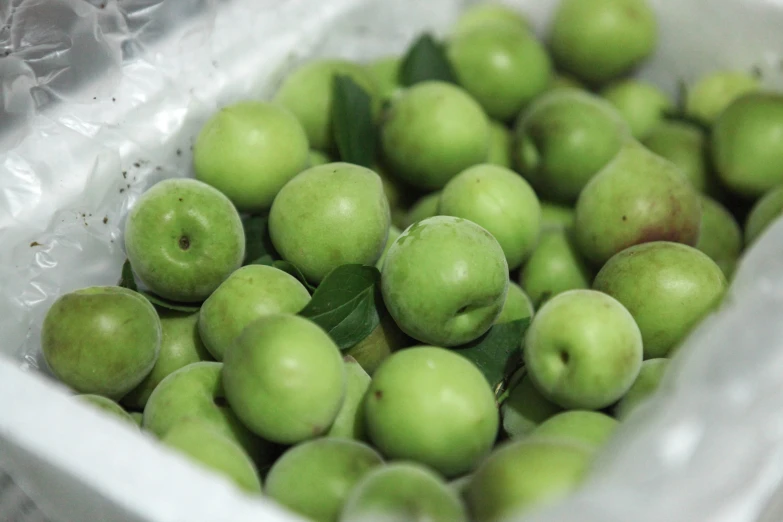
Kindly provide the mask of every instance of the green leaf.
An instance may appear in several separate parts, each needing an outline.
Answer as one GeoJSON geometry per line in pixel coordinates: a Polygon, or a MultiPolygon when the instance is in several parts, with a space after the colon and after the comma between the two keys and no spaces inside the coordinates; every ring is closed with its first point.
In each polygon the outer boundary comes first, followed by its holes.
{"type": "Polygon", "coordinates": [[[328,274],[316,290],[309,304],[300,312],[301,316],[308,318],[326,330],[341,350],[348,349],[367,337],[380,323],[378,308],[376,304],[377,288],[380,278],[380,272],[374,267],[352,264],[338,267],[328,274]]]}
{"type": "Polygon", "coordinates": [[[521,346],[524,335],[530,323],[530,319],[526,318],[510,322],[493,325],[487,333],[478,339],[460,347],[455,348],[456,352],[474,363],[485,376],[495,392],[497,397],[501,397],[505,388],[504,384],[522,365],[521,346]]]}
{"type": "Polygon", "coordinates": [[[402,59],[400,70],[400,81],[405,86],[410,86],[420,82],[437,80],[457,84],[456,75],[446,55],[444,47],[429,34],[425,33],[416,40],[402,59]]]}
{"type": "Polygon", "coordinates": [[[333,131],[339,155],[342,161],[370,168],[374,166],[376,155],[377,131],[373,115],[371,96],[348,76],[338,75],[334,78],[333,89],[333,104],[332,111],[333,131]]]}
{"type": "Polygon", "coordinates": [[[119,286],[135,291],[147,298],[153,305],[166,309],[191,313],[200,310],[200,305],[188,303],[180,303],[167,300],[148,291],[139,290],[135,281],[130,261],[127,259],[123,265],[121,278],[119,282],[119,286]]]}
{"type": "Polygon", "coordinates": [[[245,265],[250,264],[267,264],[255,262],[265,256],[269,256],[275,259],[279,259],[279,256],[275,250],[270,237],[268,229],[268,215],[251,215],[242,219],[246,244],[245,265]]]}
{"type": "Polygon", "coordinates": [[[123,265],[121,274],[121,278],[118,284],[118,286],[132,290],[137,292],[137,287],[130,262],[127,258],[123,265]]]}

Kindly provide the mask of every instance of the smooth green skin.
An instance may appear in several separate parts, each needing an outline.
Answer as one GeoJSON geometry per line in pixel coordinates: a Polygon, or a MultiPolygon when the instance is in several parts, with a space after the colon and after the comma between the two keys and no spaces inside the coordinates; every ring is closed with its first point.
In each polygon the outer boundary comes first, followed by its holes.
{"type": "Polygon", "coordinates": [[[374,469],[361,480],[352,491],[345,503],[340,518],[340,522],[364,522],[374,520],[389,522],[467,522],[468,518],[465,507],[458,495],[437,475],[427,468],[416,463],[402,462],[389,464],[374,469]]]}
{"type": "Polygon", "coordinates": [[[83,394],[74,396],[79,400],[94,406],[116,418],[134,426],[138,426],[136,420],[117,403],[103,396],[91,394],[83,394]]]}
{"type": "Polygon", "coordinates": [[[399,75],[400,57],[396,56],[390,56],[375,60],[366,66],[367,71],[373,80],[375,84],[378,94],[381,100],[390,100],[396,97],[400,93],[403,88],[400,82],[399,75]]]}
{"type": "Polygon", "coordinates": [[[499,27],[529,30],[531,26],[530,22],[523,14],[511,7],[495,2],[487,2],[477,3],[463,10],[452,29],[452,35],[457,36],[480,29],[484,30],[499,27]]]}
{"type": "MultiPolygon", "coordinates": [[[[701,196],[702,202],[702,219],[700,236],[696,248],[707,255],[720,267],[727,279],[732,276],[743,249],[743,235],[739,225],[734,217],[726,208],[716,201],[706,196],[701,196]]],[[[781,198],[779,211],[783,210],[783,198],[781,198]]]]}
{"type": "Polygon", "coordinates": [[[508,128],[500,122],[494,121],[490,121],[490,145],[486,163],[508,168],[512,168],[512,143],[511,134],[508,128]]]}
{"type": "Polygon", "coordinates": [[[307,167],[310,159],[308,140],[304,130],[294,115],[279,105],[257,101],[242,101],[222,109],[210,118],[199,133],[193,149],[193,164],[196,178],[216,188],[228,197],[241,212],[259,212],[267,210],[281,188],[292,178],[307,167]]]}
{"type": "Polygon", "coordinates": [[[253,435],[240,421],[226,403],[221,374],[222,363],[205,361],[190,364],[169,375],[155,388],[144,409],[143,429],[162,439],[173,427],[188,420],[197,419],[206,423],[242,446],[255,462],[262,464],[271,456],[272,450],[270,443],[253,435]]]}
{"type": "Polygon", "coordinates": [[[475,472],[466,492],[466,500],[473,520],[480,522],[500,522],[512,516],[520,516],[526,512],[552,503],[565,496],[579,486],[587,472],[594,453],[581,445],[555,441],[525,441],[506,443],[494,451],[475,472]]]}
{"type": "Polygon", "coordinates": [[[337,416],[326,434],[327,437],[366,440],[366,432],[364,422],[364,411],[362,404],[365,395],[371,381],[371,377],[353,357],[345,356],[344,360],[346,380],[345,398],[337,416]]]}
{"type": "Polygon", "coordinates": [[[502,421],[503,428],[510,438],[515,439],[526,437],[539,425],[545,420],[562,411],[561,407],[546,399],[535,387],[529,377],[525,375],[512,389],[508,397],[501,407],[502,421]]]}
{"type": "Polygon", "coordinates": [[[267,496],[298,513],[318,522],[337,522],[346,499],[356,485],[365,477],[384,463],[381,456],[367,445],[354,441],[342,439],[323,438],[300,444],[286,451],[272,467],[266,478],[265,492],[267,496]]]}
{"type": "Polygon", "coordinates": [[[663,121],[665,112],[674,109],[674,104],[667,94],[654,85],[643,81],[630,79],[617,82],[610,85],[603,90],[601,95],[614,106],[625,119],[628,124],[634,137],[639,140],[644,139],[657,124],[663,121]]]}
{"type": "Polygon", "coordinates": [[[458,478],[453,479],[448,482],[448,487],[462,499],[466,493],[468,485],[472,479],[472,475],[464,475],[458,478]]]}
{"type": "Polygon", "coordinates": [[[324,151],[332,151],[335,145],[332,129],[333,82],[335,77],[339,75],[347,76],[366,91],[377,105],[376,86],[369,72],[361,65],[342,60],[329,59],[312,61],[304,64],[287,76],[274,97],[274,101],[291,111],[300,122],[306,134],[310,147],[324,151]]]}
{"type": "Polygon", "coordinates": [[[744,95],[761,90],[761,83],[759,79],[745,72],[729,71],[718,71],[701,78],[693,87],[686,89],[685,112],[687,116],[699,120],[708,125],[713,124],[719,115],[734,101],[744,95]]]}
{"type": "Polygon", "coordinates": [[[550,27],[549,44],[553,59],[559,68],[590,84],[596,85],[605,84],[631,71],[653,52],[657,44],[657,21],[653,11],[646,0],[564,0],[559,4],[550,27]]]}
{"type": "Polygon", "coordinates": [[[675,121],[664,121],[655,126],[645,138],[643,143],[648,149],[678,166],[697,191],[705,192],[711,189],[711,181],[709,173],[707,142],[705,132],[698,127],[687,122],[675,121]]]}
{"type": "Polygon", "coordinates": [[[153,306],[141,295],[125,288],[108,286],[82,289],[60,296],[47,312],[42,326],[41,341],[43,355],[53,374],[63,383],[79,393],[101,395],[117,400],[134,388],[150,373],[158,357],[162,335],[160,322],[153,306]]]}
{"type": "Polygon", "coordinates": [[[556,414],[543,422],[533,430],[530,436],[541,439],[552,438],[570,439],[598,449],[606,445],[614,434],[619,424],[617,420],[603,413],[592,411],[572,410],[556,414]]]}
{"type": "Polygon", "coordinates": [[[535,97],[548,89],[552,73],[552,64],[544,47],[529,30],[493,24],[485,27],[457,34],[447,43],[447,55],[460,84],[482,107],[489,117],[504,121],[514,118],[535,97]]]}
{"type": "Polygon", "coordinates": [[[719,178],[730,190],[742,196],[751,197],[759,197],[776,186],[783,183],[783,95],[771,93],[748,94],[734,102],[717,118],[712,129],[711,142],[712,158],[719,178]]]}
{"type": "Polygon", "coordinates": [[[622,420],[628,417],[628,415],[657,390],[669,364],[669,359],[663,358],[657,358],[655,359],[649,359],[643,362],[639,375],[630,389],[615,407],[615,414],[618,419],[622,420]]]}
{"type": "Polygon", "coordinates": [[[402,232],[400,229],[393,225],[391,225],[389,231],[386,245],[382,253],[375,266],[380,270],[382,270],[384,262],[385,262],[386,254],[393,243],[401,234],[402,232]]]}
{"type": "Polygon", "coordinates": [[[404,225],[404,229],[415,223],[434,216],[438,215],[438,208],[440,200],[441,191],[437,191],[426,195],[417,200],[408,212],[404,225]]]}
{"type": "Polygon", "coordinates": [[[540,201],[541,211],[541,221],[542,231],[564,229],[573,227],[575,220],[575,212],[573,208],[568,206],[559,205],[555,203],[544,201],[540,201]]]}
{"type": "Polygon", "coordinates": [[[558,72],[553,75],[549,88],[549,91],[561,89],[575,89],[586,90],[586,87],[578,80],[572,76],[558,72]]]}
{"type": "Polygon", "coordinates": [[[201,361],[209,361],[213,358],[203,345],[197,329],[198,313],[186,313],[162,309],[158,312],[162,329],[162,336],[158,358],[151,372],[128,394],[122,398],[122,404],[131,409],[143,410],[152,392],[165,377],[177,370],[189,364],[201,361]]]}
{"type": "Polygon", "coordinates": [[[309,151],[309,162],[308,166],[311,167],[332,163],[334,160],[327,154],[323,152],[314,149],[309,151]]]}
{"type": "Polygon", "coordinates": [[[745,225],[745,245],[750,246],[783,212],[783,185],[770,191],[756,202],[747,218],[745,225]]]}
{"type": "Polygon", "coordinates": [[[223,282],[203,304],[198,315],[198,329],[205,346],[216,360],[222,361],[228,349],[245,328],[258,318],[271,314],[286,313],[297,314],[308,304],[311,298],[309,291],[293,276],[274,267],[262,265],[248,265],[236,271],[223,282]]]}
{"type": "Polygon", "coordinates": [[[193,461],[202,465],[228,479],[241,489],[249,493],[258,494],[262,493],[262,487],[258,472],[255,465],[242,447],[209,424],[198,420],[189,420],[173,426],[161,440],[163,444],[184,454],[193,461]]]}
{"type": "Polygon", "coordinates": [[[500,324],[510,322],[521,319],[532,318],[534,314],[534,310],[533,303],[521,287],[515,283],[510,282],[506,298],[501,313],[496,320],[494,324],[500,324]]]}
{"type": "Polygon", "coordinates": [[[512,170],[502,167],[485,163],[468,168],[450,180],[443,189],[437,210],[440,215],[457,217],[469,220],[484,228],[493,235],[503,249],[510,270],[517,268],[527,259],[535,247],[539,237],[541,217],[540,205],[536,194],[529,183],[512,170]]]}
{"type": "Polygon", "coordinates": [[[592,177],[611,161],[626,140],[630,138],[630,130],[619,114],[609,103],[597,96],[578,90],[559,90],[540,97],[525,111],[521,113],[515,127],[514,160],[518,171],[533,185],[540,197],[563,203],[572,203],[592,177]]]}
{"type": "Polygon", "coordinates": [[[446,347],[456,346],[472,341],[485,333],[499,316],[505,301],[508,284],[508,266],[501,246],[491,234],[471,221],[449,216],[436,216],[416,223],[407,228],[388,250],[381,281],[383,300],[389,312],[402,331],[421,342],[446,347]]]}
{"type": "Polygon", "coordinates": [[[226,398],[236,414],[251,431],[268,440],[282,444],[293,444],[317,437],[327,432],[341,408],[345,397],[346,380],[345,369],[340,351],[325,331],[309,320],[295,315],[281,314],[261,317],[245,329],[225,354],[223,373],[226,398]]]}
{"type": "Polygon", "coordinates": [[[376,371],[365,398],[365,416],[367,431],[374,446],[389,459],[414,461],[428,466],[449,479],[469,472],[491,451],[497,434],[499,422],[494,393],[486,379],[474,364],[458,354],[442,348],[421,346],[402,350],[391,355],[376,371]]]}
{"type": "Polygon", "coordinates": [[[386,244],[391,220],[388,201],[383,189],[381,178],[372,170],[346,163],[333,163],[308,169],[299,174],[280,191],[272,207],[269,217],[269,232],[273,245],[283,258],[298,267],[309,281],[317,285],[333,269],[345,264],[374,265],[380,257],[386,244]]]}
{"type": "Polygon", "coordinates": [[[141,428],[143,424],[143,413],[141,412],[130,412],[129,414],[130,416],[138,427],[141,428]]]}
{"type": "Polygon", "coordinates": [[[567,409],[597,410],[610,405],[622,397],[629,389],[638,375],[643,358],[642,335],[632,316],[619,301],[608,295],[592,290],[573,290],[555,296],[539,309],[527,331],[523,351],[527,370],[533,384],[547,399],[567,409]]]}
{"type": "Polygon", "coordinates": [[[643,338],[645,359],[666,357],[702,319],[719,305],[727,289],[727,281],[721,269],[708,256],[692,247],[670,242],[654,242],[635,246],[621,252],[608,261],[594,279],[593,288],[612,296],[625,306],[637,322],[643,338]]]}
{"type": "Polygon", "coordinates": [[[410,346],[414,341],[399,328],[389,313],[385,309],[380,312],[380,320],[379,324],[368,337],[343,352],[346,356],[353,357],[371,377],[382,362],[397,350],[410,346]]]}
{"type": "Polygon", "coordinates": [[[599,267],[617,253],[634,245],[655,241],[671,241],[693,246],[698,242],[701,222],[701,202],[698,193],[673,163],[652,153],[637,142],[628,142],[608,165],[588,183],[580,195],[576,205],[575,241],[584,258],[599,267]]]}
{"type": "Polygon", "coordinates": [[[590,288],[593,274],[575,247],[570,230],[563,228],[544,231],[535,250],[520,272],[519,283],[537,308],[549,299],[563,292],[570,290],[590,288]]]}
{"type": "Polygon", "coordinates": [[[436,190],[441,188],[454,176],[466,168],[486,160],[490,142],[490,129],[489,120],[482,108],[466,91],[452,84],[438,81],[428,81],[419,83],[407,89],[392,103],[381,128],[381,145],[385,163],[395,175],[414,186],[423,189],[436,190]]]}
{"type": "Polygon", "coordinates": [[[205,299],[235,270],[240,267],[245,255],[245,236],[240,216],[230,199],[216,189],[198,180],[184,178],[164,180],[154,185],[141,196],[129,213],[125,228],[125,246],[128,258],[137,277],[153,292],[167,299],[184,302],[199,302],[205,299]]]}

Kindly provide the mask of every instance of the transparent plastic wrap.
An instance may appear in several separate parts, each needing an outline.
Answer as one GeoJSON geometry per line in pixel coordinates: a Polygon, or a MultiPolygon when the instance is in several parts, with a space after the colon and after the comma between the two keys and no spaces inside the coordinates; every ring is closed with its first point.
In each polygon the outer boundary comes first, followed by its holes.
{"type": "MultiPolygon", "coordinates": [[[[170,2],[155,0],[0,0],[0,57],[0,144],[0,332],[0,463],[55,520],[82,522],[86,520],[193,521],[296,520],[268,502],[242,496],[226,483],[85,407],[67,400],[64,388],[36,375],[47,370],[40,360],[39,329],[46,311],[57,296],[82,286],[117,283],[124,258],[122,243],[123,218],[145,188],[161,178],[190,175],[192,142],[201,125],[218,107],[243,98],[268,98],[288,70],[312,56],[338,56],[365,60],[403,51],[415,35],[426,29],[443,35],[466,2],[454,0],[193,0],[170,2]]],[[[775,494],[783,480],[783,286],[783,220],[774,225],[745,256],[722,308],[706,320],[681,348],[658,394],[623,423],[611,445],[601,453],[591,478],[573,497],[524,519],[538,522],[783,521],[782,494],[775,494]]],[[[661,24],[658,51],[640,73],[674,94],[678,84],[715,69],[759,69],[767,86],[782,87],[783,0],[653,0],[661,24]]],[[[542,35],[556,2],[536,0],[509,1],[530,15],[542,35]]]]}

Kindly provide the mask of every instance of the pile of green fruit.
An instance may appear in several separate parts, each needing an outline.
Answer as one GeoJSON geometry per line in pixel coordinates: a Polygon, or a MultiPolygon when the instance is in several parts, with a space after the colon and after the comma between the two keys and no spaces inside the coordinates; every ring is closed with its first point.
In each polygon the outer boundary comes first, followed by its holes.
{"type": "Polygon", "coordinates": [[[423,34],[404,55],[363,64],[334,59],[308,62],[288,75],[271,102],[248,100],[223,108],[205,124],[194,146],[194,178],[170,179],[153,185],[130,210],[125,231],[127,262],[118,286],[85,288],[60,297],[47,313],[42,330],[42,351],[53,374],[85,401],[126,420],[254,494],[262,494],[315,521],[495,521],[551,502],[576,488],[587,475],[594,457],[620,423],[656,389],[672,357],[692,329],[720,305],[743,250],[783,211],[783,96],[765,91],[754,74],[721,70],[685,88],[677,101],[656,86],[628,77],[656,47],[656,18],[645,0],[562,0],[543,44],[522,14],[499,4],[479,4],[466,11],[445,40],[423,34]]]}

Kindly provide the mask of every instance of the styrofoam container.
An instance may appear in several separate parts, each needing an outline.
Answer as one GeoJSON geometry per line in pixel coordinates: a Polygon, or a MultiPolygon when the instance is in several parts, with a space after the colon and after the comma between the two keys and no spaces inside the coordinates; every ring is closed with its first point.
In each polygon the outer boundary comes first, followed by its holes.
{"type": "MultiPolygon", "coordinates": [[[[107,416],[68,398],[68,391],[47,376],[39,352],[39,329],[46,310],[59,295],[86,285],[117,283],[123,259],[123,217],[144,189],[163,177],[190,175],[190,147],[201,124],[219,107],[242,98],[268,98],[288,70],[311,56],[339,56],[363,60],[400,52],[425,28],[444,35],[465,2],[454,0],[184,0],[164,2],[157,0],[0,0],[0,18],[10,18],[9,26],[0,30],[0,46],[14,51],[0,62],[0,333],[0,464],[53,520],[65,522],[118,521],[162,522],[281,521],[299,520],[265,499],[245,496],[228,483],[107,416]]],[[[658,395],[624,422],[614,440],[600,455],[590,479],[573,497],[529,516],[538,522],[697,522],[769,522],[783,520],[783,324],[783,222],[777,222],[746,255],[723,306],[692,334],[677,356],[658,395]]],[[[768,87],[780,88],[783,41],[783,2],[776,0],[652,0],[660,20],[660,45],[640,74],[674,93],[679,80],[688,82],[714,69],[760,69],[768,87]]],[[[530,14],[542,36],[556,2],[552,0],[508,0],[530,14]]]]}

